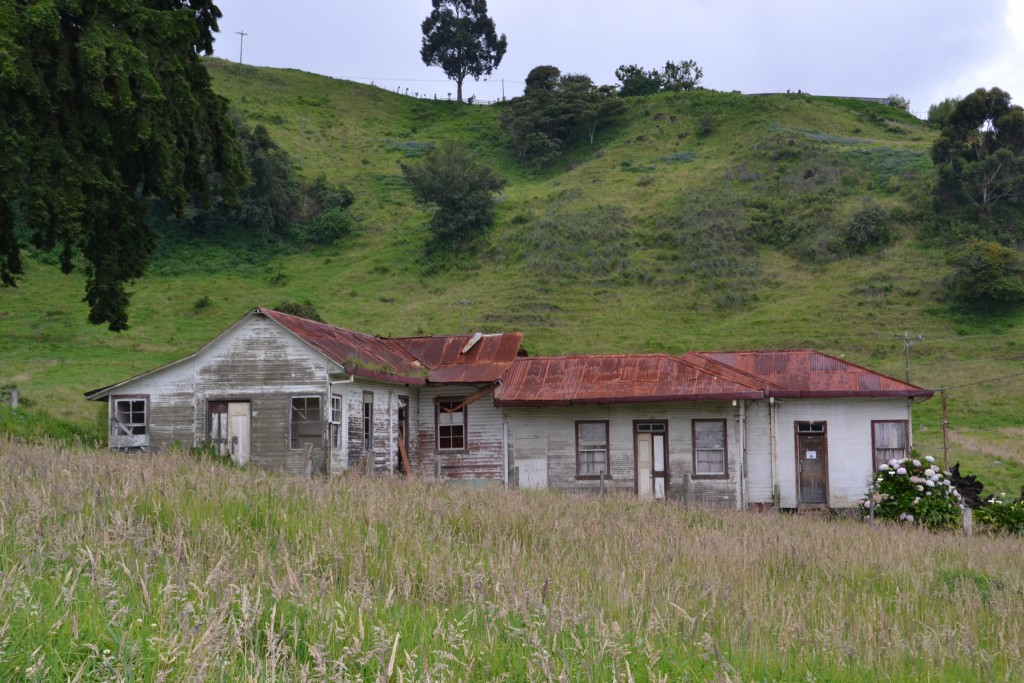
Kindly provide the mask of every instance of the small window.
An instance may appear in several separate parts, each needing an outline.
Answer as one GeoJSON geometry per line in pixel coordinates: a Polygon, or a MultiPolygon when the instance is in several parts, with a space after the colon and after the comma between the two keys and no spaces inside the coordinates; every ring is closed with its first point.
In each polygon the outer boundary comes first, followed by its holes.
{"type": "Polygon", "coordinates": [[[610,470],[609,463],[609,423],[605,421],[576,421],[577,472],[577,477],[584,478],[595,478],[608,475],[610,470]]]}
{"type": "Polygon", "coordinates": [[[367,391],[363,391],[363,447],[364,451],[371,451],[373,447],[373,401],[374,397],[373,392],[367,391]]]}
{"type": "Polygon", "coordinates": [[[716,477],[723,478],[727,476],[727,455],[726,420],[722,419],[692,420],[693,434],[693,472],[695,477],[716,477]]]}
{"type": "Polygon", "coordinates": [[[466,436],[466,409],[464,397],[456,398],[438,398],[436,405],[437,439],[439,450],[462,450],[466,448],[467,441],[466,436]]]}
{"type": "Polygon", "coordinates": [[[331,400],[330,429],[331,436],[330,439],[332,449],[340,449],[342,445],[342,418],[343,414],[342,405],[342,396],[332,395],[331,400]]]}
{"type": "Polygon", "coordinates": [[[140,449],[149,446],[148,423],[148,401],[146,396],[123,396],[112,398],[110,421],[110,447],[121,449],[140,449]]]}
{"type": "Polygon", "coordinates": [[[308,443],[315,449],[323,448],[323,420],[320,397],[303,396],[291,398],[291,427],[290,448],[297,449],[304,449],[308,443]]]}
{"type": "Polygon", "coordinates": [[[874,460],[875,470],[880,465],[892,459],[902,459],[908,455],[908,444],[907,421],[902,420],[894,421],[872,421],[874,460]]]}

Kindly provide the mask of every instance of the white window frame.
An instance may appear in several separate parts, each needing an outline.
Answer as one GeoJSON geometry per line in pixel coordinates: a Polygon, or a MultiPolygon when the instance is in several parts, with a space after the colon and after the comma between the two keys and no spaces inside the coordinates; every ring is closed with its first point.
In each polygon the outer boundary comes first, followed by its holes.
{"type": "Polygon", "coordinates": [[[109,435],[110,448],[130,450],[143,449],[149,446],[150,434],[149,422],[150,414],[150,395],[116,395],[110,397],[109,420],[109,435]],[[128,407],[123,411],[119,408],[126,403],[128,407]],[[120,418],[125,415],[129,418],[127,422],[120,418]]]}
{"type": "Polygon", "coordinates": [[[323,404],[322,397],[318,395],[297,395],[291,397],[289,401],[289,450],[303,450],[307,442],[312,444],[314,450],[322,449],[324,445],[323,422],[323,404]],[[311,434],[304,435],[297,433],[296,427],[302,425],[319,425],[319,433],[315,437],[311,434]],[[295,420],[297,413],[306,416],[304,420],[295,420]],[[309,401],[316,401],[315,411],[309,405],[309,401]],[[296,405],[296,401],[304,401],[302,408],[296,405]],[[311,410],[316,419],[310,419],[311,410]]]}

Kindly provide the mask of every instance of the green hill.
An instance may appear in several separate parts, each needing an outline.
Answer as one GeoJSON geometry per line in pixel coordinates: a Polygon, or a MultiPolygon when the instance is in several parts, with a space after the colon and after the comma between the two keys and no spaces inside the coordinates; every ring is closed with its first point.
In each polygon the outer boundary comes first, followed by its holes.
{"type": "MultiPolygon", "coordinates": [[[[63,276],[44,254],[29,260],[20,288],[0,290],[0,385],[16,385],[35,411],[101,429],[104,418],[81,394],[192,352],[253,306],[307,300],[331,323],[383,335],[517,329],[530,353],[812,347],[899,376],[903,371],[903,331],[925,337],[911,349],[912,382],[931,387],[950,386],[951,457],[993,487],[1014,491],[1024,482],[1024,424],[1020,404],[1024,313],[993,317],[953,312],[938,296],[947,268],[943,249],[920,242],[917,229],[930,214],[932,128],[895,108],[859,100],[798,95],[748,96],[704,90],[627,99],[624,112],[598,132],[593,146],[577,147],[549,168],[520,166],[499,127],[500,105],[486,107],[420,99],[295,71],[247,67],[210,59],[215,84],[246,122],[266,126],[274,140],[288,151],[302,176],[342,182],[356,193],[354,234],[330,247],[256,254],[244,244],[166,244],[149,274],[134,287],[129,331],[117,335],[86,324],[80,275],[63,276]],[[400,163],[414,163],[429,147],[449,138],[460,139],[510,181],[499,201],[495,226],[473,256],[424,257],[427,213],[415,204],[401,174],[400,163]],[[873,249],[867,243],[891,231],[896,240],[873,249]]],[[[941,458],[938,398],[915,409],[916,445],[941,458]]]]}

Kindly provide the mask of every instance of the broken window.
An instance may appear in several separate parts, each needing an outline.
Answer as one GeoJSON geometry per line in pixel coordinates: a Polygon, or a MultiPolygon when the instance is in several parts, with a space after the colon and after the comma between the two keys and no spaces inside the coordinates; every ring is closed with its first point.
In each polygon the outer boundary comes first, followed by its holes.
{"type": "Polygon", "coordinates": [[[576,421],[577,477],[598,477],[609,474],[609,423],[605,421],[576,421]]]}
{"type": "Polygon", "coordinates": [[[467,444],[466,435],[466,407],[464,398],[438,398],[436,405],[437,437],[438,449],[447,450],[465,449],[467,444]]]}
{"type": "Polygon", "coordinates": [[[135,449],[147,447],[149,443],[147,409],[148,397],[144,396],[111,397],[112,405],[110,423],[110,447],[115,448],[135,449]]]}
{"type": "Polygon", "coordinates": [[[875,470],[880,465],[892,459],[901,459],[907,456],[908,448],[907,420],[895,420],[893,421],[872,421],[874,460],[875,470]]]}
{"type": "Polygon", "coordinates": [[[290,448],[297,449],[304,449],[308,443],[315,449],[323,448],[323,436],[324,428],[320,397],[314,396],[300,396],[291,398],[290,443],[290,448]]]}
{"type": "Polygon", "coordinates": [[[365,391],[363,394],[363,447],[364,451],[371,451],[373,446],[373,392],[365,391]]]}
{"type": "Polygon", "coordinates": [[[692,420],[693,436],[693,470],[694,476],[719,477],[727,477],[727,460],[726,419],[721,419],[692,420]]]}

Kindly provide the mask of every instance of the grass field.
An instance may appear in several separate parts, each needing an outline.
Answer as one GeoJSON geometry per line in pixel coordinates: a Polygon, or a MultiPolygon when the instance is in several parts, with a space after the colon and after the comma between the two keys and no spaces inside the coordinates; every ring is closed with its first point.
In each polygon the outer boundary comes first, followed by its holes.
{"type": "Polygon", "coordinates": [[[579,497],[540,492],[468,491],[414,479],[352,477],[308,480],[234,468],[182,453],[132,457],[67,446],[27,445],[0,438],[0,680],[57,681],[340,681],[585,680],[604,681],[1019,681],[1024,675],[1024,595],[1023,540],[1016,538],[943,534],[842,520],[731,512],[644,503],[629,497],[579,497]]]}

